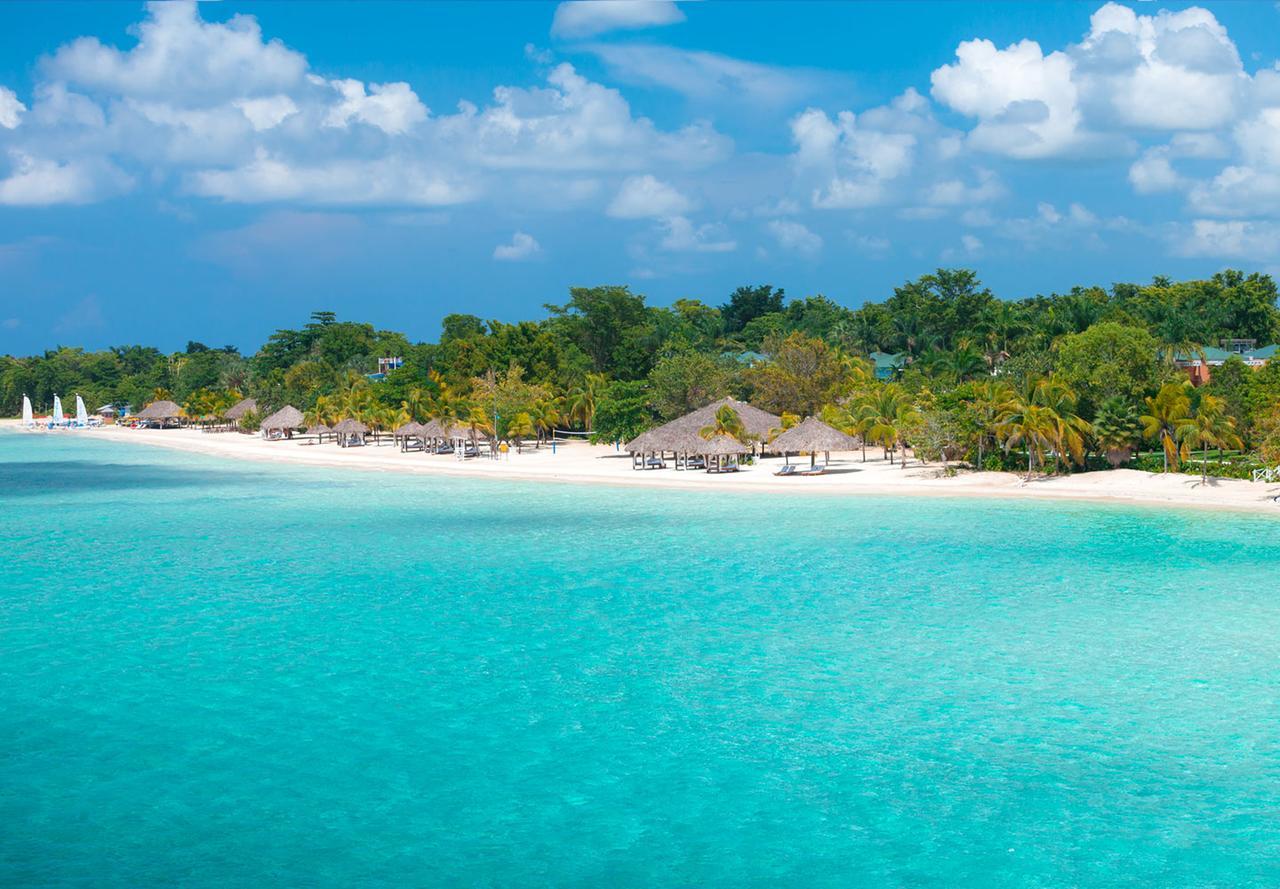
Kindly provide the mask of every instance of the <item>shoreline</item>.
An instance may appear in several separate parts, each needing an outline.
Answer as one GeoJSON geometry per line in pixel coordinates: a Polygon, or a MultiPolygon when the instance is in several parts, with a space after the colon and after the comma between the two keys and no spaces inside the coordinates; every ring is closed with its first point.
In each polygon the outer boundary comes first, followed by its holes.
{"type": "MultiPolygon", "coordinates": [[[[86,435],[101,440],[151,446],[229,459],[290,465],[468,478],[670,489],[842,496],[913,496],[1090,502],[1104,504],[1220,510],[1280,517],[1280,506],[1271,499],[1280,495],[1280,484],[1213,478],[1202,488],[1199,476],[1151,473],[1123,469],[1035,479],[1029,482],[1012,473],[964,472],[945,478],[940,464],[911,464],[904,470],[868,452],[868,462],[862,462],[860,453],[833,454],[828,475],[784,478],[772,475],[782,458],[767,458],[734,474],[712,475],[699,471],[633,470],[627,453],[582,442],[559,443],[553,455],[549,446],[495,460],[476,458],[463,462],[452,455],[404,453],[390,443],[342,450],[331,442],[319,445],[290,440],[272,442],[239,433],[204,433],[197,430],[139,430],[110,426],[68,432],[24,431],[15,420],[0,421],[0,430],[37,437],[45,435],[86,435]]],[[[807,464],[807,458],[795,458],[792,462],[807,464]]]]}

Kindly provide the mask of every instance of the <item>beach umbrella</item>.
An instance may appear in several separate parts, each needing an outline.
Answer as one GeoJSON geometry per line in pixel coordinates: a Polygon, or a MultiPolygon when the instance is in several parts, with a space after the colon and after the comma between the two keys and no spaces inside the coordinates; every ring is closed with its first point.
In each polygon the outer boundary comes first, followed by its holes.
{"type": "Polygon", "coordinates": [[[829,459],[830,451],[852,451],[861,446],[859,440],[813,417],[809,417],[799,424],[785,431],[770,443],[772,450],[786,454],[790,452],[808,452],[811,456],[811,466],[815,461],[816,453],[820,451],[826,453],[829,459]]]}

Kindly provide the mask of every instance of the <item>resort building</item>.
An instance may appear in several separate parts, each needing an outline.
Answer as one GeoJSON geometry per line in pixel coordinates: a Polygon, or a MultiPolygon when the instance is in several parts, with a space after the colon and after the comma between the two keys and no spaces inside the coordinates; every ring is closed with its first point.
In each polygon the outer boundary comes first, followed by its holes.
{"type": "Polygon", "coordinates": [[[1233,356],[1239,357],[1246,366],[1256,370],[1266,365],[1274,356],[1279,346],[1275,344],[1256,348],[1256,340],[1248,339],[1223,339],[1223,348],[1205,346],[1197,353],[1178,353],[1175,357],[1175,365],[1187,372],[1189,378],[1194,386],[1202,386],[1210,381],[1213,367],[1220,367],[1233,356]]]}

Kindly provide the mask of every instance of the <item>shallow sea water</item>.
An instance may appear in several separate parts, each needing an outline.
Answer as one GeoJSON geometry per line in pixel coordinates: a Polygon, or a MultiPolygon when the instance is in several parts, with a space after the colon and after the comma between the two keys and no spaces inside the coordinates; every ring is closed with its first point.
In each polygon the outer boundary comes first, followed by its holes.
{"type": "Polygon", "coordinates": [[[0,885],[589,886],[1271,886],[1280,881],[1280,520],[1231,514],[1073,504],[906,498],[781,497],[412,477],[235,463],[77,436],[0,435],[0,885]]]}

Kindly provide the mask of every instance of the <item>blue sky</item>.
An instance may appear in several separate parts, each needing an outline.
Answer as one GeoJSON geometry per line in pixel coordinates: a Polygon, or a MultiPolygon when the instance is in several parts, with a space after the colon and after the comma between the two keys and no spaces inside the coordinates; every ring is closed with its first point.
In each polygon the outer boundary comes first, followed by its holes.
{"type": "Polygon", "coordinates": [[[894,285],[945,264],[972,267],[1002,296],[1015,298],[1083,284],[1209,274],[1224,267],[1280,271],[1280,11],[1274,3],[447,3],[226,3],[200,5],[72,4],[3,4],[0,13],[0,351],[22,354],[60,344],[182,346],[188,338],[249,348],[320,307],[431,340],[444,313],[459,311],[508,320],[538,316],[573,285],[627,283],[659,304],[687,296],[719,304],[737,284],[772,282],[796,296],[820,293],[851,306],[886,297],[894,285]]]}

